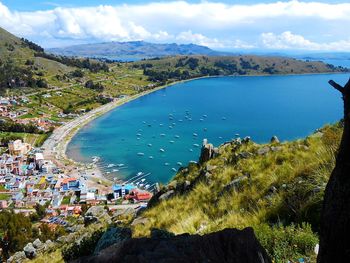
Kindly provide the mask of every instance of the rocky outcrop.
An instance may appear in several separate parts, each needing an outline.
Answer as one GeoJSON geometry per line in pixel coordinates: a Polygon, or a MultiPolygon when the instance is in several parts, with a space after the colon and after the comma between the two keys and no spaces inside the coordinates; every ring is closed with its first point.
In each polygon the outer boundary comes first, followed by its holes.
{"type": "Polygon", "coordinates": [[[23,250],[27,258],[31,259],[35,257],[37,254],[36,250],[33,245],[32,243],[28,243],[24,248],[23,250]]]}
{"type": "Polygon", "coordinates": [[[200,162],[201,164],[206,162],[213,158],[217,153],[218,155],[218,149],[213,146],[213,144],[208,143],[207,139],[204,139],[203,142],[202,149],[201,147],[201,152],[199,160],[199,164],[200,162]]]}
{"type": "Polygon", "coordinates": [[[350,262],[350,177],[350,79],[344,87],[343,87],[333,81],[329,82],[334,88],[341,92],[344,102],[344,127],[342,139],[336,160],[336,165],[333,171],[326,187],[322,211],[321,217],[320,236],[320,244],[318,258],[318,263],[325,263],[350,262]]]}
{"type": "Polygon", "coordinates": [[[218,262],[223,263],[227,262],[246,263],[267,263],[271,262],[266,253],[255,237],[252,227],[241,230],[233,229],[226,229],[219,232],[209,234],[201,236],[199,235],[191,235],[187,234],[175,236],[159,234],[155,235],[151,238],[130,239],[114,245],[102,251],[97,255],[80,259],[74,262],[82,262],[86,263],[99,262],[118,262],[149,263],[161,263],[210,262],[218,262]]]}
{"type": "Polygon", "coordinates": [[[131,238],[132,234],[130,229],[128,228],[117,228],[113,227],[108,229],[107,230],[102,236],[98,242],[95,248],[94,254],[97,254],[102,250],[114,244],[119,243],[123,241],[131,238]]]}

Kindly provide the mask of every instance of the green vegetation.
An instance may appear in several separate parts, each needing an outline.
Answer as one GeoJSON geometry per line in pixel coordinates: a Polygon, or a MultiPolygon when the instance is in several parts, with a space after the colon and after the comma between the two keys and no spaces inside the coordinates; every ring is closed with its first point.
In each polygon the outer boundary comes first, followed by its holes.
{"type": "Polygon", "coordinates": [[[220,147],[218,156],[201,165],[190,164],[188,168],[182,169],[167,186],[162,189],[161,194],[174,189],[175,193],[171,198],[162,201],[152,200],[152,207],[145,211],[142,216],[148,219],[147,223],[136,225],[133,230],[134,236],[142,236],[149,235],[152,228],[164,229],[175,234],[188,233],[198,233],[203,234],[227,228],[241,228],[253,226],[259,238],[276,262],[285,262],[299,256],[312,257],[314,245],[317,241],[317,232],[319,228],[319,218],[324,189],[335,162],[335,154],[340,139],[342,128],[342,123],[324,128],[320,132],[303,140],[291,142],[260,145],[251,142],[242,144],[233,142],[225,144],[220,147]]]}

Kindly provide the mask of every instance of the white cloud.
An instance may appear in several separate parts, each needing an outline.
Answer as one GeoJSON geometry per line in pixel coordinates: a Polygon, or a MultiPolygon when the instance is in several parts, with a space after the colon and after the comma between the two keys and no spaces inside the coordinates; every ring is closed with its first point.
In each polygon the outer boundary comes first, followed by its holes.
{"type": "Polygon", "coordinates": [[[307,39],[300,35],[294,34],[289,31],[286,31],[280,34],[275,34],[270,32],[261,34],[261,39],[263,47],[271,49],[290,49],[313,50],[332,50],[337,51],[346,50],[350,50],[350,38],[347,40],[343,40],[326,43],[319,43],[313,42],[307,39]]]}
{"type": "Polygon", "coordinates": [[[215,48],[250,48],[259,47],[259,41],[263,47],[280,49],[293,48],[322,49],[327,48],[341,50],[349,50],[348,41],[343,37],[350,35],[350,27],[343,26],[350,23],[350,3],[338,4],[332,4],[313,2],[302,2],[293,0],[288,2],[283,2],[252,4],[228,4],[209,2],[191,3],[183,1],[160,2],[132,5],[121,4],[116,6],[106,6],[66,8],[60,7],[45,11],[27,12],[20,12],[12,11],[0,2],[0,25],[11,32],[34,40],[45,46],[55,43],[62,44],[68,41],[74,42],[105,41],[113,40],[118,41],[143,40],[158,42],[172,42],[193,43],[205,45],[215,48]],[[280,35],[275,32],[285,32],[280,35]]]}

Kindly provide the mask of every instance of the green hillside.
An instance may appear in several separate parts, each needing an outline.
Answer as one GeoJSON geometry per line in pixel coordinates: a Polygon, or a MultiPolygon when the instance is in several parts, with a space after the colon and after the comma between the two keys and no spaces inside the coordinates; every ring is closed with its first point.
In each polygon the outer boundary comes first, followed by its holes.
{"type": "Polygon", "coordinates": [[[332,126],[328,126],[306,139],[283,143],[275,142],[263,145],[238,140],[226,143],[220,146],[217,156],[210,160],[199,165],[191,164],[187,167],[182,169],[167,186],[163,186],[160,192],[151,202],[151,207],[141,215],[143,224],[138,224],[133,227],[134,236],[142,236],[149,235],[152,228],[163,229],[176,234],[187,233],[197,233],[204,234],[228,228],[241,228],[253,226],[260,241],[267,250],[275,262],[285,262],[292,259],[296,260],[300,257],[314,258],[313,249],[317,242],[317,234],[324,189],[335,163],[335,153],[340,140],[342,129],[342,123],[332,126]]]}

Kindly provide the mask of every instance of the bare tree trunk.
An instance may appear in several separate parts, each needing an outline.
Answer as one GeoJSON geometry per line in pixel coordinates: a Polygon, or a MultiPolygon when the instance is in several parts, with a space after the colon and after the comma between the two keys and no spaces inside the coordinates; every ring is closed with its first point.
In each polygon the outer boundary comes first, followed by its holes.
{"type": "Polygon", "coordinates": [[[350,78],[346,85],[343,87],[331,80],[329,84],[342,93],[344,104],[344,130],[339,150],[336,161],[336,165],[333,171],[326,187],[321,217],[320,240],[320,248],[317,260],[318,263],[325,263],[350,262],[350,78]]]}

